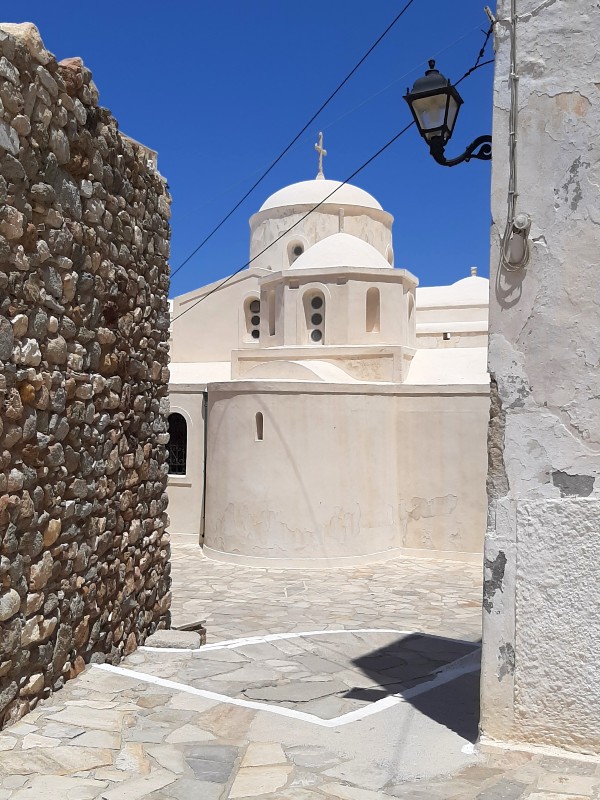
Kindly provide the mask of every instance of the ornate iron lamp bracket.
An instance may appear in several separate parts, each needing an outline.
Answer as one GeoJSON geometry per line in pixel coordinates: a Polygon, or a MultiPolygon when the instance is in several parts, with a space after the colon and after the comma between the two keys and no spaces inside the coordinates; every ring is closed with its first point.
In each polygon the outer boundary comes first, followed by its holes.
{"type": "Polygon", "coordinates": [[[492,137],[489,135],[478,136],[465,150],[464,153],[457,157],[452,159],[447,159],[444,152],[445,148],[444,138],[440,136],[433,138],[430,143],[430,150],[431,154],[437,163],[441,165],[450,167],[473,159],[486,160],[491,160],[492,156],[492,137]]]}

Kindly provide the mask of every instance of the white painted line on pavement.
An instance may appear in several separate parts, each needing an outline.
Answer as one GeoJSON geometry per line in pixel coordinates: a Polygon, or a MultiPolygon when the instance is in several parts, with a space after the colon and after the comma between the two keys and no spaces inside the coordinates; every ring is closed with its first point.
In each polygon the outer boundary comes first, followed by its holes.
{"type": "MultiPolygon", "coordinates": [[[[239,706],[303,721],[315,725],[328,728],[338,727],[373,715],[437,688],[462,676],[475,671],[479,668],[479,662],[475,656],[477,651],[473,652],[432,672],[433,679],[406,690],[403,694],[390,695],[368,706],[328,720],[308,713],[280,706],[275,706],[265,703],[235,698],[166,679],[146,673],[107,664],[93,664],[94,668],[164,687],[232,705],[239,706]]],[[[277,634],[226,641],[202,647],[200,651],[207,650],[231,649],[245,645],[285,639],[332,634],[365,633],[395,633],[407,635],[423,635],[416,632],[387,629],[365,629],[359,630],[316,631],[297,633],[277,634]]],[[[167,652],[194,652],[190,649],[141,647],[140,650],[167,652]]],[[[466,644],[475,644],[472,642],[462,642],[466,644]]]]}
{"type": "MultiPolygon", "coordinates": [[[[281,640],[286,640],[303,637],[349,634],[378,633],[391,633],[405,635],[418,635],[441,639],[448,638],[434,634],[424,633],[420,631],[412,631],[392,629],[339,629],[337,630],[324,630],[271,634],[227,640],[204,645],[199,648],[177,648],[142,646],[137,649],[142,651],[172,653],[179,652],[203,652],[222,649],[232,649],[243,646],[281,640]]],[[[478,643],[467,640],[453,639],[453,642],[479,647],[478,643]]]]}

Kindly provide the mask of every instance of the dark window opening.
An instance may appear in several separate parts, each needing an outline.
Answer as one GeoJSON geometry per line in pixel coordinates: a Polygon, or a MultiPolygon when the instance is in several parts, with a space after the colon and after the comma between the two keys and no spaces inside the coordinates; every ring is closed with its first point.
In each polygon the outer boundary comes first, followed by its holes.
{"type": "Polygon", "coordinates": [[[294,263],[296,259],[300,257],[304,252],[304,245],[300,242],[288,242],[287,250],[288,262],[290,266],[294,263]]]}
{"type": "Polygon", "coordinates": [[[168,453],[168,464],[169,474],[176,475],[182,475],[186,474],[187,451],[187,424],[185,419],[180,413],[172,413],[168,419],[169,438],[168,453]]]}
{"type": "Polygon", "coordinates": [[[245,306],[246,341],[257,340],[260,338],[260,327],[261,319],[260,314],[261,304],[259,299],[255,298],[250,300],[245,306]]]}
{"type": "Polygon", "coordinates": [[[262,412],[257,412],[255,417],[256,429],[256,441],[263,441],[264,435],[264,420],[262,412]]]}
{"type": "Polygon", "coordinates": [[[326,305],[322,293],[314,293],[310,292],[305,294],[303,299],[306,325],[306,329],[307,343],[319,344],[323,344],[324,340],[325,311],[326,305]]]}

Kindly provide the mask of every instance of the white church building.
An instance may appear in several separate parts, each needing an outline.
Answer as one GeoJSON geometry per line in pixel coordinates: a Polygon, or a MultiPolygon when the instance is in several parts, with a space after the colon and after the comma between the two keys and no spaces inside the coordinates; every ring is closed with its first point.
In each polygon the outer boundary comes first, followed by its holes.
{"type": "Polygon", "coordinates": [[[169,474],[171,533],[194,535],[211,559],[260,566],[311,567],[354,565],[408,554],[481,560],[486,513],[487,426],[489,414],[489,378],[486,370],[489,281],[472,273],[450,286],[419,288],[417,278],[407,270],[395,268],[391,217],[366,190],[323,178],[321,167],[317,179],[292,184],[269,196],[250,220],[250,266],[223,284],[220,280],[172,300],[169,474]]]}

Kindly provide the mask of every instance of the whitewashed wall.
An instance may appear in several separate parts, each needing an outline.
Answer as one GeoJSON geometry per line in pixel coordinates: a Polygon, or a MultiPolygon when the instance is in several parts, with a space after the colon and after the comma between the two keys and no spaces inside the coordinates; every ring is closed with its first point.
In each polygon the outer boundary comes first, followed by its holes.
{"type": "Polygon", "coordinates": [[[517,274],[498,273],[498,243],[507,216],[509,39],[506,24],[510,3],[503,0],[498,4],[497,53],[494,103],[492,277],[491,281],[489,370],[492,375],[493,418],[490,427],[489,517],[486,550],[482,730],[487,737],[545,743],[583,751],[600,752],[600,661],[598,654],[600,627],[597,599],[600,528],[600,290],[600,144],[600,62],[597,51],[600,11],[593,0],[518,1],[517,41],[519,88],[518,160],[519,172],[519,210],[532,215],[532,251],[529,266],[517,274]]]}
{"type": "Polygon", "coordinates": [[[485,526],[485,437],[489,405],[487,384],[436,388],[360,385],[355,387],[293,382],[239,381],[209,386],[209,413],[205,552],[222,560],[308,568],[369,562],[407,553],[472,560],[480,560],[485,526]],[[256,414],[263,414],[263,440],[256,435],[256,414]]]}

